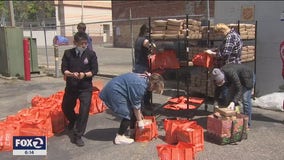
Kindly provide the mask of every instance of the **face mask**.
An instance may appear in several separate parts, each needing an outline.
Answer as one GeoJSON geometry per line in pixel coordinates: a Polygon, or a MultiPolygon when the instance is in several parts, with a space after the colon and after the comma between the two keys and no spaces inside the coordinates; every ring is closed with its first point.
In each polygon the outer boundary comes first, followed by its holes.
{"type": "Polygon", "coordinates": [[[87,48],[77,47],[77,50],[81,53],[83,53],[86,49],[87,48]]]}

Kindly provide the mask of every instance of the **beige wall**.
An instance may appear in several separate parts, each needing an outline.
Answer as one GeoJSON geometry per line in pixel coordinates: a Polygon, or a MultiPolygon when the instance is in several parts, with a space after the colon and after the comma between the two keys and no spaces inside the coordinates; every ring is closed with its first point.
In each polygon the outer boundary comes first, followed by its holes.
{"type": "Polygon", "coordinates": [[[57,25],[68,25],[57,29],[57,31],[62,33],[60,34],[68,37],[73,35],[77,30],[76,25],[82,21],[87,24],[87,28],[86,32],[92,37],[105,37],[107,32],[108,35],[112,35],[112,23],[110,22],[105,22],[108,21],[112,21],[111,1],[62,1],[62,4],[58,3],[58,1],[55,1],[57,18],[57,25]],[[109,26],[109,30],[105,32],[103,27],[104,25],[108,25],[109,26]],[[57,7],[61,5],[62,7],[57,7]],[[62,8],[62,10],[58,9],[62,8]]]}

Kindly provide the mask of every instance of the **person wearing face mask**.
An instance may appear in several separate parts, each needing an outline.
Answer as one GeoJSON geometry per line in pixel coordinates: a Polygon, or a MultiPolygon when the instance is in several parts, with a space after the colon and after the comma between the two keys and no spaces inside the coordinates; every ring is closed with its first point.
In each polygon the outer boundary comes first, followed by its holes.
{"type": "Polygon", "coordinates": [[[133,133],[136,122],[139,128],[143,129],[146,124],[143,120],[143,116],[141,110],[142,100],[147,91],[152,91],[155,93],[162,94],[164,87],[164,82],[162,76],[157,73],[149,74],[130,73],[126,73],[116,77],[109,81],[102,90],[99,95],[99,96],[109,109],[118,115],[122,119],[118,131],[114,140],[114,144],[130,144],[134,142],[134,139],[124,136],[129,126],[130,127],[129,131],[133,133]]]}
{"type": "Polygon", "coordinates": [[[69,131],[72,133],[71,137],[71,142],[76,144],[78,146],[84,146],[84,141],[81,139],[85,131],[88,119],[91,101],[92,91],[92,77],[97,74],[98,70],[98,65],[96,53],[94,51],[87,48],[87,43],[88,37],[85,32],[77,32],[74,36],[74,44],[76,47],[69,49],[65,50],[62,59],[61,69],[62,73],[66,78],[66,85],[62,103],[62,110],[69,122],[68,127],[69,131]],[[80,102],[79,114],[75,114],[74,107],[75,109],[77,98],[80,102]]]}

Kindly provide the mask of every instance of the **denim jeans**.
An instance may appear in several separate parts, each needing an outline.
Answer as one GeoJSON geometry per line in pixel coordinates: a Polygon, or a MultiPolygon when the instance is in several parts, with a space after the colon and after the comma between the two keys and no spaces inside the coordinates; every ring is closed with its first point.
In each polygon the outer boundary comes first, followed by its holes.
{"type": "MultiPolygon", "coordinates": [[[[244,87],[243,88],[243,94],[242,99],[243,109],[243,113],[248,116],[249,120],[248,121],[248,126],[251,127],[251,123],[252,107],[252,101],[251,99],[252,89],[248,89],[244,87]]],[[[255,83],[255,75],[253,75],[253,86],[255,83]]]]}

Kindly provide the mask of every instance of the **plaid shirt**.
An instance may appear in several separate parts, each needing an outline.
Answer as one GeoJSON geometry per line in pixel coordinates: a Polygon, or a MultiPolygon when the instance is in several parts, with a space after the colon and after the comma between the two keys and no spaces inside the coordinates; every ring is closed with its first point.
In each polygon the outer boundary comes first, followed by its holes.
{"type": "Polygon", "coordinates": [[[243,43],[239,34],[233,29],[226,35],[222,45],[220,46],[219,51],[217,54],[217,59],[219,59],[223,65],[231,63],[241,64],[241,54],[243,43]]]}

